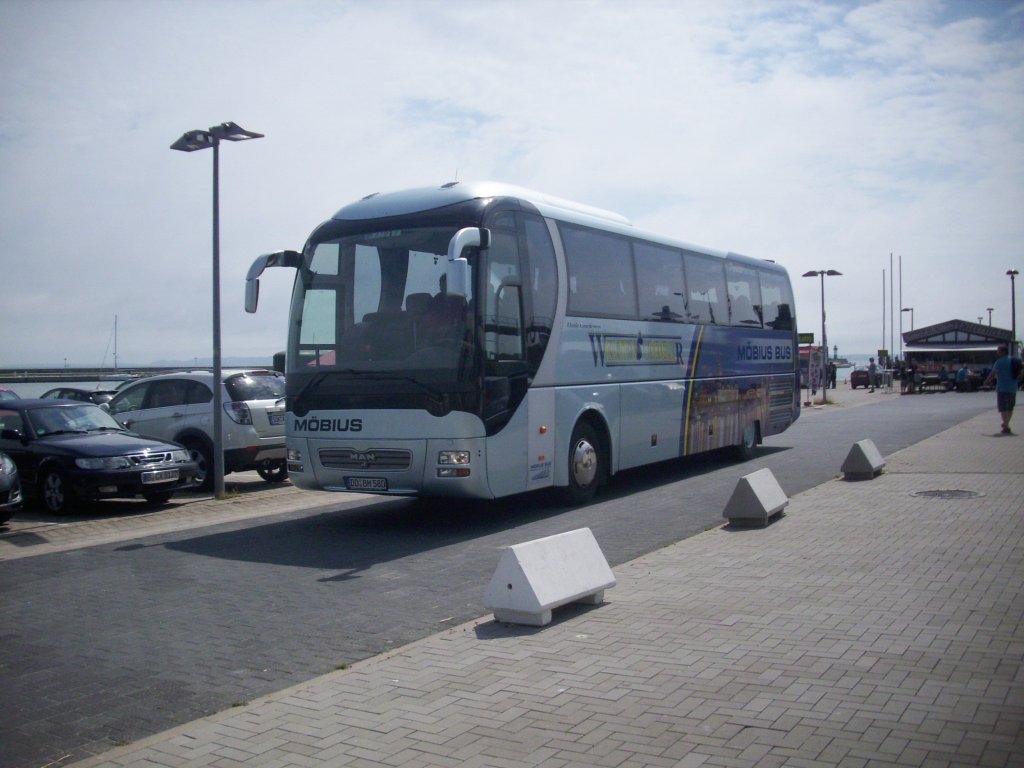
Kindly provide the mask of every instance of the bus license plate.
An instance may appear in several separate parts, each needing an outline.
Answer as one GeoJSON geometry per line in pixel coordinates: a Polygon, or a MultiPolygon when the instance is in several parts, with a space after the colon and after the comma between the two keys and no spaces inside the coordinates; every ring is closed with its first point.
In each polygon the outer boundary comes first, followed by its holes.
{"type": "Polygon", "coordinates": [[[168,469],[166,470],[161,470],[147,471],[142,473],[142,484],[152,484],[178,480],[180,476],[179,469],[168,469]]]}
{"type": "Polygon", "coordinates": [[[345,477],[345,482],[346,486],[349,490],[368,491],[387,491],[388,487],[387,478],[382,478],[345,477]]]}

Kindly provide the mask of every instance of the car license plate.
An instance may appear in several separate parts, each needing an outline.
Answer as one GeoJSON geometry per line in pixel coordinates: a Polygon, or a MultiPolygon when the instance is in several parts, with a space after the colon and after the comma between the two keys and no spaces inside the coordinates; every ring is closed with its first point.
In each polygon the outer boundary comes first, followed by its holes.
{"type": "Polygon", "coordinates": [[[281,425],[285,423],[285,413],[269,413],[269,424],[273,426],[281,425]]]}
{"type": "Polygon", "coordinates": [[[345,477],[346,488],[350,490],[371,491],[387,491],[388,487],[387,478],[382,478],[345,477]]]}
{"type": "Polygon", "coordinates": [[[181,472],[177,469],[167,469],[165,470],[159,470],[147,471],[142,473],[142,484],[152,484],[178,480],[181,472]]]}

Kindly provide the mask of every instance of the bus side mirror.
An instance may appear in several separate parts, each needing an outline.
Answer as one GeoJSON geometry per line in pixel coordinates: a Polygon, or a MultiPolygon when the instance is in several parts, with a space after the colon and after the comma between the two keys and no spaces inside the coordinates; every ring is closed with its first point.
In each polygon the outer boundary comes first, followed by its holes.
{"type": "Polygon", "coordinates": [[[449,243],[446,276],[447,294],[457,296],[466,297],[469,292],[469,269],[468,262],[461,254],[466,247],[488,248],[490,239],[490,231],[484,228],[468,227],[458,230],[449,243]]]}
{"type": "Polygon", "coordinates": [[[245,296],[245,311],[249,313],[255,313],[258,305],[259,289],[259,277],[268,267],[284,267],[299,268],[302,259],[301,254],[295,251],[285,250],[259,256],[252,264],[247,274],[245,296]]]}

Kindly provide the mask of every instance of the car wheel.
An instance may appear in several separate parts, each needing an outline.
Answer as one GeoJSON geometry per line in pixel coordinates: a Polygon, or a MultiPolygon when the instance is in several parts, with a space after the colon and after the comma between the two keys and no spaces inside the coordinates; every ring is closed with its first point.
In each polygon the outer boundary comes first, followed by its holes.
{"type": "Polygon", "coordinates": [[[44,474],[40,488],[42,501],[47,510],[54,514],[64,514],[68,512],[73,504],[73,495],[62,472],[57,469],[49,469],[44,474]]]}
{"type": "Polygon", "coordinates": [[[147,502],[154,505],[162,505],[167,503],[173,497],[173,492],[169,491],[152,493],[142,495],[147,502]]]}
{"type": "Polygon", "coordinates": [[[756,423],[748,423],[743,432],[740,443],[734,446],[734,452],[737,458],[742,461],[747,461],[755,457],[758,443],[757,439],[758,432],[756,423]]]}
{"type": "Polygon", "coordinates": [[[563,491],[563,500],[570,505],[586,504],[594,498],[605,466],[605,460],[601,448],[601,444],[596,431],[588,422],[580,421],[573,430],[568,455],[568,485],[563,491]]]}
{"type": "Polygon", "coordinates": [[[285,460],[268,460],[263,461],[257,468],[257,472],[262,479],[269,483],[280,483],[287,479],[288,475],[287,466],[285,460]]]}
{"type": "Polygon", "coordinates": [[[184,443],[190,455],[190,459],[197,464],[197,471],[194,478],[196,486],[201,490],[208,491],[213,489],[213,463],[212,450],[200,441],[193,440],[184,443]]]}

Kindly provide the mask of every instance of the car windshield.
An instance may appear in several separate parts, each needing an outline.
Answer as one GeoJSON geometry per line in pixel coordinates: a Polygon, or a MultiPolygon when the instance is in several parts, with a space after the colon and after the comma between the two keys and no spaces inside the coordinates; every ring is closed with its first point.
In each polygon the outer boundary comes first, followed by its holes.
{"type": "Polygon", "coordinates": [[[123,427],[116,422],[111,416],[96,405],[84,403],[72,406],[62,405],[47,406],[30,409],[28,413],[29,421],[36,436],[43,437],[56,434],[81,433],[110,430],[123,431],[123,427]]]}

